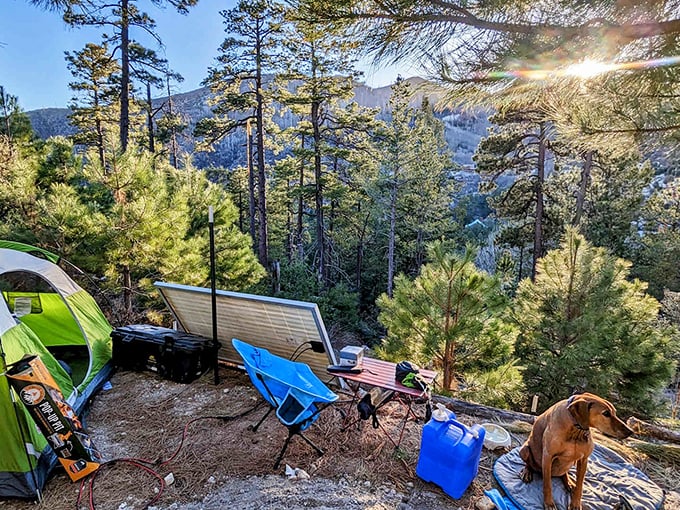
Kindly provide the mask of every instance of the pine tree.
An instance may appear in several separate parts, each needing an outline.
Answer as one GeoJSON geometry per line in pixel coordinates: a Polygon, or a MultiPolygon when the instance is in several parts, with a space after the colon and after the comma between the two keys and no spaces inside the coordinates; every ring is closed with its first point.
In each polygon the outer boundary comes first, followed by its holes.
{"type": "Polygon", "coordinates": [[[352,149],[364,143],[366,134],[375,128],[374,112],[359,107],[352,99],[354,82],[359,75],[355,68],[354,45],[348,42],[341,32],[330,32],[308,23],[298,22],[286,36],[286,68],[281,78],[291,87],[280,86],[276,99],[289,108],[299,122],[284,131],[284,137],[294,145],[294,160],[289,167],[296,174],[289,173],[288,183],[296,182],[296,209],[291,212],[295,225],[291,240],[301,256],[305,249],[301,241],[304,224],[303,211],[310,206],[314,212],[314,249],[311,254],[316,274],[323,287],[330,284],[332,266],[337,271],[337,260],[333,261],[334,248],[333,244],[334,214],[344,192],[342,180],[353,160],[352,149]]]}
{"type": "Polygon", "coordinates": [[[411,182],[410,170],[417,164],[416,156],[411,149],[412,141],[409,136],[414,115],[413,111],[409,105],[411,94],[410,85],[400,77],[392,88],[392,94],[390,100],[391,118],[385,133],[383,144],[384,148],[384,157],[381,172],[381,178],[385,191],[385,207],[388,224],[387,231],[387,296],[391,298],[393,294],[394,280],[396,272],[396,240],[398,213],[398,201],[405,185],[411,182]]]}
{"type": "Polygon", "coordinates": [[[409,82],[399,78],[393,87],[390,102],[390,118],[381,137],[382,154],[380,175],[377,183],[379,198],[377,206],[383,210],[377,215],[386,218],[383,233],[387,239],[387,294],[391,297],[394,277],[398,271],[407,271],[416,275],[422,262],[422,248],[426,239],[434,239],[449,233],[453,218],[450,205],[453,186],[449,173],[452,166],[452,156],[446,148],[441,125],[433,118],[427,102],[418,110],[411,106],[413,92],[409,82]]]}
{"type": "Polygon", "coordinates": [[[225,21],[227,37],[219,48],[220,54],[217,58],[218,65],[209,69],[209,74],[204,83],[209,86],[214,95],[212,102],[214,116],[203,120],[196,125],[195,135],[205,138],[203,146],[207,148],[239,127],[249,129],[252,122],[255,130],[255,162],[257,170],[257,181],[252,181],[257,188],[257,239],[258,257],[263,266],[268,267],[268,238],[267,201],[266,197],[267,183],[265,153],[265,127],[267,110],[271,103],[271,82],[265,74],[275,72],[278,64],[276,57],[280,40],[283,12],[282,6],[277,2],[266,0],[251,2],[241,0],[234,9],[220,11],[225,21]]]}
{"type": "Polygon", "coordinates": [[[34,135],[28,116],[22,111],[17,97],[6,92],[4,87],[0,85],[0,136],[6,138],[10,157],[14,154],[17,144],[31,140],[34,135]]]}
{"type": "Polygon", "coordinates": [[[413,131],[414,147],[418,164],[414,169],[413,180],[418,192],[409,194],[405,197],[402,216],[404,221],[400,237],[405,245],[401,250],[409,254],[410,262],[406,264],[404,270],[411,274],[417,274],[425,260],[426,244],[434,240],[450,236],[453,225],[453,214],[451,206],[456,185],[450,174],[454,168],[453,155],[450,151],[444,135],[444,126],[435,116],[429,99],[425,96],[420,107],[415,113],[413,131]]]}
{"type": "Polygon", "coordinates": [[[627,257],[631,255],[630,243],[631,237],[635,235],[635,226],[642,212],[645,196],[645,189],[651,185],[654,170],[649,162],[640,163],[637,158],[600,158],[594,166],[584,205],[584,216],[581,230],[584,236],[593,244],[607,248],[620,257],[627,257]]]}
{"type": "Polygon", "coordinates": [[[185,137],[184,133],[188,127],[188,121],[173,107],[173,98],[171,86],[171,80],[180,81],[183,79],[178,75],[166,75],[165,81],[166,85],[167,97],[164,103],[160,108],[163,113],[156,125],[156,135],[159,141],[166,146],[166,149],[169,153],[171,163],[175,168],[179,168],[180,164],[179,160],[180,156],[179,141],[181,137],[185,137]]]}
{"type": "MultiPolygon", "coordinates": [[[[119,99],[120,106],[119,127],[120,145],[123,152],[127,150],[130,135],[131,99],[135,76],[150,75],[150,69],[160,63],[154,52],[146,49],[131,38],[130,29],[139,28],[161,41],[154,32],[155,22],[149,15],[138,8],[139,0],[78,0],[69,3],[63,18],[70,26],[107,26],[113,28],[113,33],[105,39],[119,49],[120,61],[120,82],[119,99]]],[[[198,0],[154,0],[154,5],[168,5],[174,7],[180,14],[186,14],[191,6],[195,6],[198,0]]]]}
{"type": "Polygon", "coordinates": [[[518,178],[498,201],[513,207],[518,204],[523,204],[512,214],[516,218],[533,218],[532,231],[533,235],[532,252],[531,277],[535,276],[537,260],[542,256],[544,243],[544,192],[546,177],[546,167],[551,135],[551,122],[539,111],[520,108],[498,114],[492,119],[500,126],[491,132],[480,144],[474,157],[478,171],[492,181],[504,173],[517,174],[518,178]],[[514,192],[522,193],[513,197],[514,192]]]}
{"type": "Polygon", "coordinates": [[[390,359],[398,360],[407,359],[423,365],[432,365],[443,372],[443,389],[456,389],[456,377],[469,371],[493,369],[508,361],[511,348],[508,338],[512,338],[512,328],[503,322],[502,315],[508,304],[497,279],[477,269],[474,265],[475,252],[467,249],[464,255],[455,255],[447,251],[444,244],[438,242],[429,246],[428,253],[429,262],[423,266],[420,275],[412,281],[402,274],[395,279],[394,296],[381,295],[377,302],[380,309],[379,321],[387,328],[387,335],[383,341],[381,352],[390,359]]]}
{"type": "Polygon", "coordinates": [[[675,292],[680,291],[680,271],[677,264],[680,259],[680,180],[676,178],[669,178],[669,182],[660,189],[656,189],[644,206],[639,227],[640,233],[635,240],[635,259],[634,274],[649,283],[649,292],[660,300],[663,296],[664,288],[675,292]]]}
{"type": "Polygon", "coordinates": [[[671,331],[657,321],[659,302],[645,294],[645,284],[628,280],[630,263],[612,256],[604,248],[595,248],[574,230],[570,228],[561,247],[548,253],[539,261],[535,282],[526,279],[521,282],[517,293],[515,318],[520,330],[515,349],[524,366],[524,379],[529,393],[539,394],[542,409],[578,390],[588,391],[602,395],[616,402],[622,409],[651,414],[658,403],[659,391],[665,387],[673,372],[672,360],[678,349],[671,331]]]}
{"type": "Polygon", "coordinates": [[[97,148],[101,168],[107,168],[107,160],[106,153],[112,153],[112,142],[110,138],[111,132],[116,133],[118,110],[116,104],[118,97],[119,66],[116,60],[111,58],[110,50],[106,42],[101,45],[89,44],[82,50],[74,53],[66,52],[67,66],[76,81],[71,82],[69,86],[76,94],[72,99],[70,121],[79,130],[74,139],[77,143],[97,148]]]}

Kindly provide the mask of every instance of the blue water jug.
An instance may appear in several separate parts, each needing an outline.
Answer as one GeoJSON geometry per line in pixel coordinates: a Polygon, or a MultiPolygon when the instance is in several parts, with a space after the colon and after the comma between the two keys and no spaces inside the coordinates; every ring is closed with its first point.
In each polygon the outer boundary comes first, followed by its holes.
{"type": "Polygon", "coordinates": [[[433,413],[433,418],[427,422],[423,428],[419,457],[416,469],[416,474],[425,481],[434,483],[441,487],[446,494],[456,499],[461,497],[477,474],[485,433],[485,429],[478,424],[468,427],[457,421],[453,412],[444,409],[444,412],[433,413]]]}

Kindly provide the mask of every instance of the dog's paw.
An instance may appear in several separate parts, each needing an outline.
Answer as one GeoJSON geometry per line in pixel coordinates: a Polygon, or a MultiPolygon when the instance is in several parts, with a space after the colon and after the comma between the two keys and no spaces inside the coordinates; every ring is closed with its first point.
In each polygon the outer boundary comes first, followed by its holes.
{"type": "Polygon", "coordinates": [[[550,504],[544,504],[544,510],[558,510],[558,508],[556,504],[554,503],[550,504]]]}
{"type": "Polygon", "coordinates": [[[533,472],[527,467],[525,467],[520,473],[520,479],[525,483],[530,483],[533,479],[533,472]]]}
{"type": "Polygon", "coordinates": [[[569,510],[582,510],[582,507],[580,503],[579,504],[575,506],[576,505],[571,505],[569,506],[569,510]]]}

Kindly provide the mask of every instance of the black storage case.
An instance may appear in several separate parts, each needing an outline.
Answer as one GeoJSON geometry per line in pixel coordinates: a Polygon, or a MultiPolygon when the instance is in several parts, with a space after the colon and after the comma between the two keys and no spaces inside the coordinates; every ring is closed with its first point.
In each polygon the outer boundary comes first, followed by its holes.
{"type": "Polygon", "coordinates": [[[158,326],[136,324],[115,328],[111,333],[113,343],[112,352],[112,360],[114,365],[122,369],[137,370],[149,370],[154,371],[164,378],[183,383],[187,383],[193,381],[213,366],[216,354],[212,339],[158,326]]]}

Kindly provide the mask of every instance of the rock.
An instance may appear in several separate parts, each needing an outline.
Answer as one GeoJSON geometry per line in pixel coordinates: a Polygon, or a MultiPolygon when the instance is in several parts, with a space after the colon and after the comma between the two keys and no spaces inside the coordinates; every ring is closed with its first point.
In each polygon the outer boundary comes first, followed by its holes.
{"type": "Polygon", "coordinates": [[[494,510],[496,507],[494,503],[488,498],[488,497],[484,496],[482,498],[478,499],[475,503],[475,508],[478,510],[494,510]]]}
{"type": "Polygon", "coordinates": [[[310,475],[304,470],[300,468],[296,468],[295,471],[295,477],[299,480],[305,480],[310,479],[310,475]]]}

